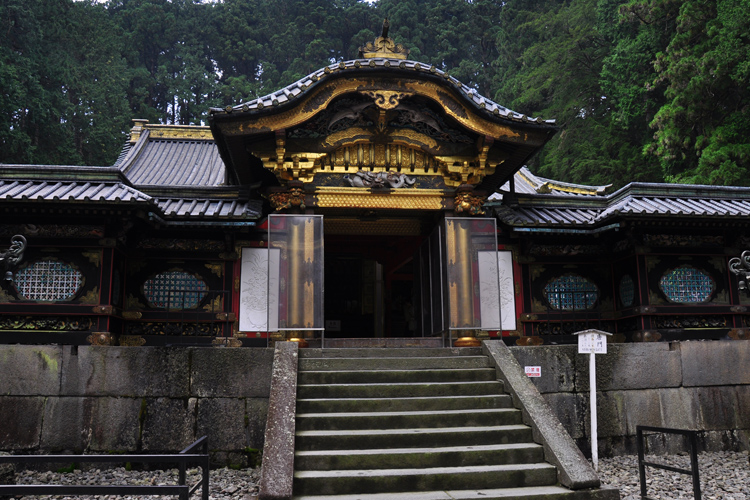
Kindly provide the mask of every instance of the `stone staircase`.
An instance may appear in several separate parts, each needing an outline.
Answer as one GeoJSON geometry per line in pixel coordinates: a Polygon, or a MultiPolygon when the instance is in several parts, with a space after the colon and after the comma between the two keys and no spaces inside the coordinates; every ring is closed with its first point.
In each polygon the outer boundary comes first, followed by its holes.
{"type": "Polygon", "coordinates": [[[481,349],[301,349],[299,353],[293,493],[296,500],[398,500],[487,499],[619,499],[616,490],[569,490],[558,485],[556,467],[544,461],[543,447],[533,442],[531,428],[523,424],[521,412],[513,407],[512,401],[481,349]]]}

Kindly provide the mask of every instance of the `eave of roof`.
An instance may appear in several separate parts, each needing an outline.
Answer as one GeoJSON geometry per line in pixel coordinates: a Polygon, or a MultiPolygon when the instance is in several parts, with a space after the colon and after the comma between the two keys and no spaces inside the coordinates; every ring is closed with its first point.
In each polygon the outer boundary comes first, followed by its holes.
{"type": "Polygon", "coordinates": [[[481,113],[486,116],[527,124],[554,126],[556,120],[545,120],[541,118],[531,117],[511,110],[481,95],[474,89],[462,83],[448,73],[434,66],[415,61],[390,58],[369,58],[367,59],[355,59],[332,64],[319,69],[288,86],[264,96],[233,106],[222,108],[210,108],[211,118],[216,119],[239,113],[259,114],[271,112],[288,106],[327,80],[348,73],[358,72],[367,74],[373,71],[389,71],[438,77],[454,88],[481,113]]]}
{"type": "Polygon", "coordinates": [[[75,202],[114,203],[118,204],[129,203],[151,203],[151,197],[129,186],[119,182],[75,181],[56,181],[0,179],[0,200],[5,201],[66,202],[75,202]]]}
{"type": "Polygon", "coordinates": [[[487,206],[492,208],[500,221],[515,228],[521,227],[594,228],[608,225],[619,218],[660,219],[680,217],[720,220],[741,218],[746,223],[750,218],[750,188],[718,186],[643,183],[632,183],[608,196],[565,196],[546,194],[516,194],[511,205],[499,200],[490,201],[487,206]]]}
{"type": "Polygon", "coordinates": [[[127,152],[119,157],[116,165],[133,184],[139,186],[155,185],[192,186],[220,186],[225,184],[225,171],[224,164],[208,127],[198,127],[178,126],[149,125],[145,123],[133,128],[138,131],[133,134],[135,141],[126,145],[127,152]]]}

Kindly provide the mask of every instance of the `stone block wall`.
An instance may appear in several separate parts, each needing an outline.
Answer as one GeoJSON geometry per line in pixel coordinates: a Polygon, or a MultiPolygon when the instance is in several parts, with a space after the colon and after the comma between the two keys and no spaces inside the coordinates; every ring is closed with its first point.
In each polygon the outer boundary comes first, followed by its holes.
{"type": "Polygon", "coordinates": [[[36,346],[0,345],[0,450],[24,453],[139,453],[176,452],[203,435],[208,435],[214,463],[225,465],[246,465],[253,456],[252,449],[262,449],[268,403],[273,356],[272,349],[36,346]]]}
{"type": "MultiPolygon", "coordinates": [[[[609,344],[607,354],[596,355],[598,438],[600,456],[636,454],[636,426],[641,425],[696,430],[700,430],[699,447],[709,451],[750,449],[750,341],[687,341],[668,343],[609,344]]],[[[577,346],[540,346],[536,347],[512,347],[511,351],[522,366],[542,366],[542,376],[533,381],[584,453],[590,453],[589,354],[577,354],[577,346]]],[[[684,439],[673,435],[652,435],[647,442],[648,448],[656,453],[681,451],[687,448],[684,439]]]]}
{"type": "MultiPolygon", "coordinates": [[[[176,452],[203,435],[208,435],[215,465],[247,465],[252,449],[262,449],[269,397],[273,349],[255,348],[103,347],[0,345],[0,451],[23,453],[101,453],[176,452]]],[[[750,341],[694,341],[671,343],[609,344],[607,355],[597,355],[599,456],[634,454],[636,424],[701,430],[701,447],[707,450],[750,449],[750,341]]],[[[521,366],[542,366],[542,377],[532,379],[584,453],[589,453],[589,355],[578,355],[576,346],[511,347],[521,366]]],[[[680,437],[650,437],[649,446],[653,451],[675,452],[685,447],[680,437]]]]}

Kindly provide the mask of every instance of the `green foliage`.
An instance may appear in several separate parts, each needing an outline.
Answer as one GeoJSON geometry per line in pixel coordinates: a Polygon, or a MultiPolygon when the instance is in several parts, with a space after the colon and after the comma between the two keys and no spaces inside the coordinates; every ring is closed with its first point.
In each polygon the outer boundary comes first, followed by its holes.
{"type": "Polygon", "coordinates": [[[439,67],[504,106],[529,115],[556,119],[561,130],[529,165],[541,175],[571,182],[623,185],[638,180],[738,184],[749,183],[750,127],[748,88],[750,81],[750,0],[385,0],[372,3],[359,0],[105,0],[0,0],[0,162],[19,163],[108,165],[116,159],[132,117],[159,123],[204,124],[209,107],[233,105],[276,91],[326,64],[355,57],[359,47],[378,36],[383,18],[391,19],[390,36],[411,50],[410,58],[439,67]]]}
{"type": "Polygon", "coordinates": [[[735,185],[750,185],[747,171],[750,166],[750,42],[747,35],[750,28],[750,0],[718,0],[714,1],[686,1],[680,6],[676,33],[664,52],[658,54],[655,65],[657,74],[654,84],[663,88],[667,101],[654,117],[651,126],[656,129],[655,140],[646,146],[646,151],[657,156],[668,179],[677,182],[735,185]]]}

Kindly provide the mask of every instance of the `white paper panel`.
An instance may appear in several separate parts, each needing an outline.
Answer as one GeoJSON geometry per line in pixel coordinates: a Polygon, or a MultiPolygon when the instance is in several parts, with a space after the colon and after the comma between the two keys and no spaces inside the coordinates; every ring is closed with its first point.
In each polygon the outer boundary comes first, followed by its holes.
{"type": "Polygon", "coordinates": [[[480,283],[481,318],[481,329],[486,330],[498,330],[497,325],[501,319],[502,330],[516,330],[515,296],[514,292],[512,251],[486,251],[478,253],[478,259],[480,283]],[[499,290],[500,304],[498,304],[498,285],[495,280],[499,273],[499,290]],[[497,317],[500,312],[500,319],[497,317]]]}
{"type": "Polygon", "coordinates": [[[271,314],[271,329],[267,328],[268,322],[268,309],[269,301],[273,312],[278,310],[279,250],[271,249],[271,263],[270,268],[268,258],[269,252],[268,248],[243,248],[242,251],[239,320],[240,320],[239,329],[244,332],[265,332],[278,330],[278,314],[271,314]],[[271,286],[269,287],[268,276],[270,270],[271,277],[271,286]]]}

